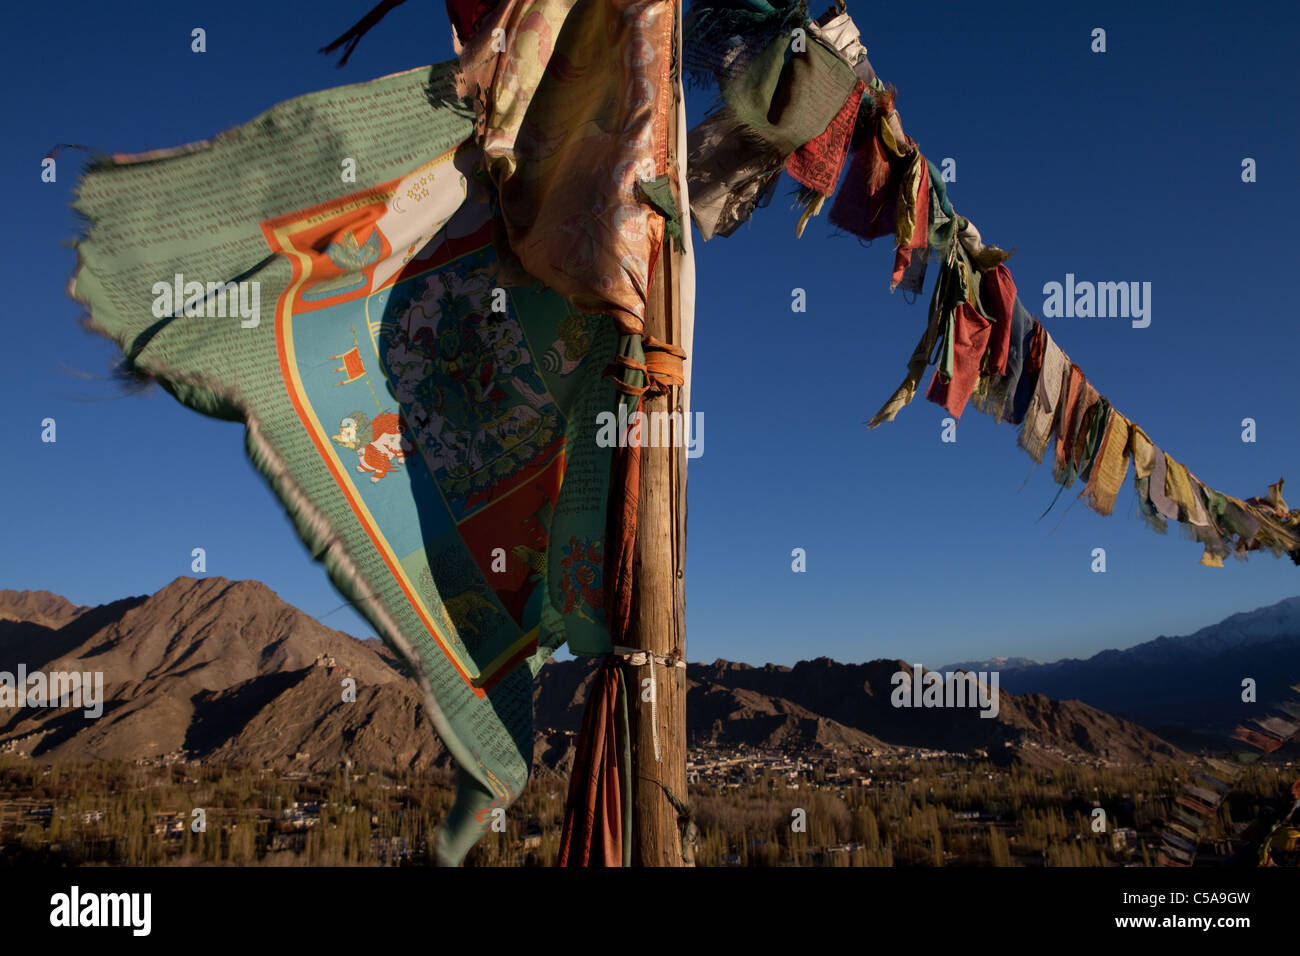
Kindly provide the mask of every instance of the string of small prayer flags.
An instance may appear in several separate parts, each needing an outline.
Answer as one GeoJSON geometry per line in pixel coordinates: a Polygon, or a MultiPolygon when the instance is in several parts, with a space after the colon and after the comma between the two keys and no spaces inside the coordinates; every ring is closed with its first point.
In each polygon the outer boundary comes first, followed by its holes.
{"type": "Polygon", "coordinates": [[[1140,514],[1160,533],[1173,521],[1204,546],[1201,564],[1221,567],[1225,558],[1264,549],[1300,562],[1300,512],[1286,506],[1281,479],[1264,496],[1242,499],[1213,490],[1115,407],[1022,304],[1006,261],[1011,253],[983,242],[978,229],[951,206],[941,173],[903,129],[894,90],[878,80],[851,17],[834,9],[812,22],[801,1],[774,8],[762,0],[706,0],[693,6],[685,25],[684,65],[695,83],[716,82],[721,94],[717,106],[688,136],[692,216],[705,239],[729,235],[769,201],[783,169],[801,184],[798,235],[834,194],[830,223],[866,241],[892,236],[896,247],[890,288],[920,294],[931,259],[939,263],[926,327],[910,358],[904,380],[868,424],[871,428],[893,419],[916,395],[927,366],[936,365],[925,395],[959,420],[967,404],[1020,428],[1019,444],[1038,462],[1051,455],[1054,478],[1066,489],[1080,483],[1080,494],[1095,511],[1109,516],[1132,463],[1140,514]]]}

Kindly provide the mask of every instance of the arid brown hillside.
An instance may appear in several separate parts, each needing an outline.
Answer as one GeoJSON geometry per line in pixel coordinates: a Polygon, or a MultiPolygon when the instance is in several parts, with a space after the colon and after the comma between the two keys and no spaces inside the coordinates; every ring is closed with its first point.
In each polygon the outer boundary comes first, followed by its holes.
{"type": "MultiPolygon", "coordinates": [[[[418,690],[378,641],[361,641],[324,625],[282,601],[265,584],[214,578],[179,578],[156,593],[86,609],[48,592],[0,591],[0,670],[103,672],[105,699],[103,716],[88,720],[80,710],[32,708],[0,712],[0,748],[42,759],[151,759],[171,754],[238,764],[329,771],[350,759],[356,767],[421,769],[448,762],[445,750],[428,725],[418,690]],[[355,701],[343,700],[346,680],[355,680],[355,701]]],[[[789,667],[756,667],[723,661],[689,666],[688,732],[692,745],[874,753],[917,748],[969,753],[982,750],[996,761],[1051,762],[1087,758],[1123,763],[1178,759],[1180,753],[1145,730],[1079,702],[1003,693],[997,718],[982,718],[976,709],[900,709],[890,705],[891,675],[907,665],[894,660],[844,665],[824,658],[789,667]]],[[[534,696],[538,731],[535,754],[539,766],[568,771],[593,668],[589,661],[565,661],[543,667],[534,696]]]]}

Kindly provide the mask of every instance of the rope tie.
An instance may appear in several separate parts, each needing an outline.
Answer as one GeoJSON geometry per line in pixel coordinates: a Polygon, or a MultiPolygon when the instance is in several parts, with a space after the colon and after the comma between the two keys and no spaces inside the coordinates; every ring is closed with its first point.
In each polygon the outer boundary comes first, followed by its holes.
{"type": "MultiPolygon", "coordinates": [[[[685,660],[677,656],[656,654],[647,650],[616,646],[613,650],[614,654],[633,666],[652,665],[656,663],[668,667],[686,668],[685,660]]],[[[657,683],[655,673],[655,668],[650,666],[652,734],[654,753],[656,762],[661,762],[661,756],[658,732],[657,707],[657,683]]]]}
{"type": "Polygon", "coordinates": [[[615,387],[622,393],[639,397],[645,393],[656,394],[666,391],[669,386],[681,386],[685,384],[684,362],[687,354],[680,347],[657,339],[645,333],[642,337],[641,345],[647,360],[643,363],[624,355],[618,355],[603,373],[608,376],[613,374],[615,387]],[[646,385],[639,387],[630,385],[618,378],[618,372],[623,368],[641,371],[646,376],[646,385]]]}

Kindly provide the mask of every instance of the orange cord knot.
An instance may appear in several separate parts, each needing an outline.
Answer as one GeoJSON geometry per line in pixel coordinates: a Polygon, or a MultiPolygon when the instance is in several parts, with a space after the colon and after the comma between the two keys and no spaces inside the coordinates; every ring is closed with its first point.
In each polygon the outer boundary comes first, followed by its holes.
{"type": "Polygon", "coordinates": [[[650,335],[643,334],[641,344],[646,360],[643,364],[629,357],[620,355],[605,370],[604,375],[614,375],[614,386],[622,393],[639,397],[646,394],[654,395],[666,392],[670,386],[681,386],[685,384],[684,362],[686,358],[685,351],[678,346],[661,341],[650,335]],[[646,384],[640,387],[629,385],[618,376],[619,371],[625,368],[641,371],[646,376],[646,384]]]}

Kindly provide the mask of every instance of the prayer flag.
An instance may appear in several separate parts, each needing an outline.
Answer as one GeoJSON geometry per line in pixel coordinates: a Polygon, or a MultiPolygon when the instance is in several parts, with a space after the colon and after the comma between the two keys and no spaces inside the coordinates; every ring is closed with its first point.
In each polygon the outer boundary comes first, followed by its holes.
{"type": "Polygon", "coordinates": [[[615,356],[618,336],[607,318],[582,312],[551,288],[507,274],[493,241],[493,207],[472,172],[481,159],[470,108],[457,102],[452,63],[299,97],[212,141],[152,154],[101,159],[87,171],[75,205],[88,218],[72,292],[90,308],[92,326],[117,341],[131,366],[151,375],[180,400],[203,413],[245,422],[247,452],[292,517],[299,533],[336,585],[413,669],[435,726],[461,770],[458,797],[436,841],[439,861],[458,863],[491,821],[491,811],[511,804],[527,780],[533,750],[532,677],[550,653],[566,640],[577,654],[609,650],[601,575],[612,450],[596,442],[597,414],[616,407],[614,384],[602,374],[615,356]],[[243,310],[224,318],[157,305],[152,290],[177,276],[198,284],[234,284],[243,310]],[[356,182],[338,175],[343,158],[355,160],[356,182]]]}

